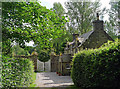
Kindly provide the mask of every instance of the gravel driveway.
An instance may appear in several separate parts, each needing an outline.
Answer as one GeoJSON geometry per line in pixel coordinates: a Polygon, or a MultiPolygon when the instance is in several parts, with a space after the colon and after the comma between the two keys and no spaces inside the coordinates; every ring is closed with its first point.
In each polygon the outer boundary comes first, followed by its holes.
{"type": "Polygon", "coordinates": [[[73,85],[72,78],[71,80],[70,76],[59,76],[54,72],[40,72],[42,73],[37,73],[36,77],[37,75],[36,80],[37,87],[65,87],[71,85],[73,85]]]}

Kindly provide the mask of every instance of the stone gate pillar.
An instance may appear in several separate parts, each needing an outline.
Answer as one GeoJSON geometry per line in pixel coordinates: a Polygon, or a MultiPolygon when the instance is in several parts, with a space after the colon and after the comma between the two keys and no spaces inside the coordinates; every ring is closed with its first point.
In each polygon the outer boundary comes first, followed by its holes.
{"type": "Polygon", "coordinates": [[[34,51],[31,56],[32,62],[33,60],[34,67],[34,71],[37,71],[37,58],[38,60],[37,56],[38,58],[38,53],[35,51],[34,51]]]}

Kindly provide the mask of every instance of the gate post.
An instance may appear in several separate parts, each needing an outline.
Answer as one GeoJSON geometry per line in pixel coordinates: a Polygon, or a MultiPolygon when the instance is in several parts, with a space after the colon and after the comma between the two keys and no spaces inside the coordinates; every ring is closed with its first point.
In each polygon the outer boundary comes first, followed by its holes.
{"type": "Polygon", "coordinates": [[[34,67],[34,71],[37,71],[37,61],[38,57],[37,59],[38,53],[35,51],[34,51],[31,56],[32,62],[33,60],[34,67]]]}

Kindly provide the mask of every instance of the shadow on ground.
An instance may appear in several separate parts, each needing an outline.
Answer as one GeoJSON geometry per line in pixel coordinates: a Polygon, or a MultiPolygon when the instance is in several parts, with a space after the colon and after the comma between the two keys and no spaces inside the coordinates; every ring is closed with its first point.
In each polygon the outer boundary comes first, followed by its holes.
{"type": "MultiPolygon", "coordinates": [[[[41,86],[43,85],[44,87],[57,87],[58,88],[58,87],[61,87],[61,88],[63,87],[64,88],[64,87],[67,87],[74,84],[73,83],[72,80],[70,76],[59,76],[55,72],[41,72],[41,73],[37,73],[38,80],[37,80],[38,82],[37,83],[40,83],[36,85],[41,85],[41,86]],[[41,84],[40,84],[41,83],[41,84]]],[[[39,86],[40,87],[40,86],[39,86]]]]}

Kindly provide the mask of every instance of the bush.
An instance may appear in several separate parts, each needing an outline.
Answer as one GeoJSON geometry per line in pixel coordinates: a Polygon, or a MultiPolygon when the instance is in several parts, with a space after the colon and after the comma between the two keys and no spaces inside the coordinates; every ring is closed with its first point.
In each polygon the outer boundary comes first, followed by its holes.
{"type": "Polygon", "coordinates": [[[119,87],[120,83],[120,44],[117,39],[114,43],[106,44],[100,48],[98,49],[92,49],[84,50],[76,54],[73,59],[72,66],[71,76],[73,81],[76,86],[81,87],[86,87],[84,88],[91,87],[119,87]]]}
{"type": "Polygon", "coordinates": [[[47,62],[50,58],[50,54],[49,56],[48,52],[44,51],[39,51],[38,55],[39,53],[38,58],[38,60],[42,62],[47,62]]]}
{"type": "Polygon", "coordinates": [[[27,87],[32,83],[33,79],[33,77],[32,77],[34,74],[34,67],[32,61],[31,61],[28,59],[21,59],[21,58],[19,59],[11,58],[3,56],[2,57],[2,87],[27,87]]]}

